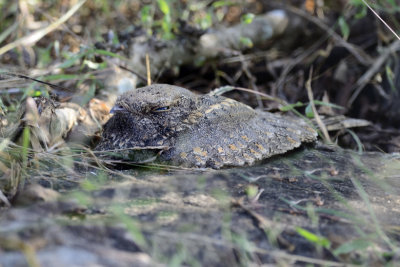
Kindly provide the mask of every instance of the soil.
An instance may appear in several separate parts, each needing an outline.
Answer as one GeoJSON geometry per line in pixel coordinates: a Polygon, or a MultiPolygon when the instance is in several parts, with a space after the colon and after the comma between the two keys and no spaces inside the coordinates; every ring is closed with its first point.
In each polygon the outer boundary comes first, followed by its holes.
{"type": "MultiPolygon", "coordinates": [[[[186,265],[235,266],[254,264],[274,264],[283,263],[301,265],[308,263],[323,264],[334,266],[340,262],[356,263],[361,255],[350,252],[339,255],[333,255],[334,249],[351,240],[363,239],[376,233],[376,226],[382,229],[381,241],[374,244],[374,248],[386,251],[391,246],[382,238],[387,235],[396,240],[400,238],[396,225],[400,219],[398,175],[399,159],[392,155],[377,153],[357,153],[328,146],[317,145],[295,151],[285,156],[273,158],[255,167],[218,170],[178,171],[174,172],[126,170],[121,171],[125,178],[111,176],[107,184],[90,190],[82,191],[76,187],[65,190],[58,200],[45,201],[41,198],[25,207],[16,199],[17,207],[2,212],[0,223],[0,235],[3,242],[0,260],[1,266],[25,266],[29,260],[36,261],[42,266],[53,266],[56,254],[58,266],[88,266],[98,264],[105,266],[153,266],[175,262],[186,265]],[[299,234],[299,227],[329,240],[332,244],[329,248],[317,245],[299,234]]],[[[385,259],[372,257],[365,260],[372,264],[381,264],[385,259]]],[[[68,188],[61,181],[55,188],[68,188]]],[[[45,184],[41,177],[37,182],[45,184]]],[[[24,199],[23,191],[19,198],[24,199]]]]}

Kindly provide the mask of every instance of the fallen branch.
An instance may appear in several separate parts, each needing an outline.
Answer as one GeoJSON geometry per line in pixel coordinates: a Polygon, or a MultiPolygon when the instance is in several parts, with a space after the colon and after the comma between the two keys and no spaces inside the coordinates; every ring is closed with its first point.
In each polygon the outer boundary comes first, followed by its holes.
{"type": "Polygon", "coordinates": [[[283,10],[276,10],[257,17],[249,24],[239,24],[235,26],[227,28],[212,29],[199,37],[190,37],[177,38],[174,40],[165,41],[150,39],[146,37],[142,36],[135,38],[129,49],[130,62],[123,62],[128,65],[127,67],[134,70],[143,76],[146,76],[146,54],[150,55],[151,67],[151,73],[155,75],[159,74],[162,70],[167,69],[185,64],[202,61],[224,55],[231,55],[249,47],[243,40],[249,40],[253,46],[258,46],[265,45],[266,42],[279,35],[283,34],[289,22],[289,18],[283,10]]]}

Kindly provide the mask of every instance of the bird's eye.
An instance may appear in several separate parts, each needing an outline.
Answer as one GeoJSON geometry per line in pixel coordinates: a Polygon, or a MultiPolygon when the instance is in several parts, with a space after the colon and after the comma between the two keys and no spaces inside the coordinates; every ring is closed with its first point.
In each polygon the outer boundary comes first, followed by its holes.
{"type": "Polygon", "coordinates": [[[152,112],[156,113],[163,112],[170,110],[170,107],[168,106],[161,106],[163,107],[158,107],[153,109],[152,112]]]}
{"type": "Polygon", "coordinates": [[[116,105],[110,110],[110,114],[113,114],[119,112],[126,112],[126,109],[121,105],[116,105]]]}

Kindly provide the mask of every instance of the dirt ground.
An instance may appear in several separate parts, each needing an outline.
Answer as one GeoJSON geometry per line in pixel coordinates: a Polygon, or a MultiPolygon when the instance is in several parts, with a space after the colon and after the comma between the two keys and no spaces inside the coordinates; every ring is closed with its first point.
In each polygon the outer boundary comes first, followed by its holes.
{"type": "MultiPolygon", "coordinates": [[[[124,170],[109,182],[80,191],[63,179],[56,180],[60,183],[51,185],[64,195],[60,200],[44,202],[37,192],[34,199],[24,192],[16,200],[16,207],[3,211],[0,222],[3,250],[0,262],[2,266],[25,266],[24,262],[37,263],[41,266],[53,266],[55,262],[60,266],[89,266],[99,264],[103,266],[153,266],[160,264],[231,266],[270,264],[302,265],[307,263],[332,266],[344,266],[339,262],[382,264],[386,261],[398,261],[397,255],[388,253],[383,259],[376,251],[390,251],[394,241],[399,239],[398,222],[400,218],[398,180],[398,157],[376,153],[366,153],[361,156],[356,153],[324,146],[307,148],[291,153],[290,158],[280,157],[269,160],[259,166],[215,171],[181,171],[169,173],[145,170],[139,172],[124,170]],[[363,242],[365,249],[375,251],[367,254],[357,246],[335,255],[334,250],[349,241],[363,242]],[[300,234],[299,228],[317,234],[319,240],[308,239],[300,234]]],[[[33,182],[46,185],[50,180],[42,178],[33,182]]]]}

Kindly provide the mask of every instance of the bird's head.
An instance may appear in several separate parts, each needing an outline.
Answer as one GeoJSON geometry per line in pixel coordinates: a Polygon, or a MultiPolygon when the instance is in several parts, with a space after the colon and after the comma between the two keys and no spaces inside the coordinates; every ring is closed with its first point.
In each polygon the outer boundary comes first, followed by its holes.
{"type": "Polygon", "coordinates": [[[128,147],[133,145],[159,145],[172,136],[176,135],[180,131],[187,128],[187,117],[195,110],[198,96],[186,89],[180,87],[164,84],[155,84],[153,85],[136,89],[125,93],[119,96],[114,106],[110,112],[114,115],[104,127],[103,136],[105,140],[110,140],[114,144],[117,140],[121,139],[122,147],[128,147]],[[126,138],[130,142],[125,142],[126,138]]]}

